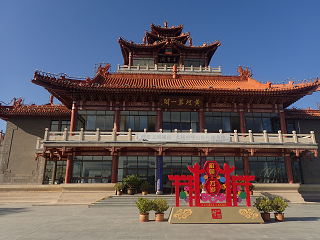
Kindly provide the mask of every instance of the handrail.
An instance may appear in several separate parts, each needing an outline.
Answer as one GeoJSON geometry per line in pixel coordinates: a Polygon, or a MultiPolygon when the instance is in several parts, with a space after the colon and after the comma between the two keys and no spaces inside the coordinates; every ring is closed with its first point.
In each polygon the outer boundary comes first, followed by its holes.
{"type": "MultiPolygon", "coordinates": [[[[158,65],[153,66],[145,65],[147,66],[142,66],[138,65],[134,66],[127,65],[121,66],[118,63],[118,71],[158,71],[171,72],[173,71],[173,67],[168,67],[165,65],[164,67],[156,66],[158,65]]],[[[192,67],[185,67],[184,65],[181,67],[177,67],[177,71],[180,73],[187,72],[194,72],[213,73],[221,73],[221,67],[219,66],[218,68],[204,67],[201,66],[199,67],[190,66],[192,67]]]]}
{"type": "MultiPolygon", "coordinates": [[[[278,143],[284,144],[289,143],[296,144],[300,143],[305,144],[316,144],[316,141],[314,131],[311,131],[310,134],[296,134],[296,130],[291,133],[293,134],[283,134],[279,130],[277,134],[273,133],[269,133],[265,130],[261,133],[253,133],[250,129],[248,133],[238,133],[236,129],[233,133],[223,133],[221,129],[218,133],[208,133],[206,129],[204,133],[194,133],[191,128],[189,133],[166,132],[162,134],[162,129],[158,132],[147,132],[145,128],[144,132],[146,137],[142,141],[148,142],[170,142],[166,136],[170,136],[170,139],[180,139],[171,141],[181,141],[188,140],[189,142],[196,141],[200,143],[217,142],[249,143],[278,143]]],[[[82,128],[80,131],[70,132],[66,129],[60,132],[50,131],[46,127],[43,141],[46,142],[72,141],[107,142],[114,142],[118,141],[125,142],[132,142],[141,141],[140,139],[142,132],[131,132],[130,128],[128,132],[115,132],[114,128],[112,132],[103,132],[98,129],[95,131],[84,131],[82,128]]]]}

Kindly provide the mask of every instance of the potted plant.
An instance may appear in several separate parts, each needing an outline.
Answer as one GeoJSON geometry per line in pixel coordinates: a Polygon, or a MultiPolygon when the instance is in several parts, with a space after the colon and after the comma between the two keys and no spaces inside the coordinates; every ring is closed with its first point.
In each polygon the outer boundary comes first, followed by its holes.
{"type": "Polygon", "coordinates": [[[134,195],[136,186],[140,185],[141,181],[139,177],[137,175],[131,174],[133,175],[130,175],[125,178],[123,178],[123,182],[125,186],[128,186],[127,193],[130,195],[134,195]]]}
{"type": "Polygon", "coordinates": [[[272,208],[274,212],[275,210],[274,216],[276,221],[284,221],[284,215],[283,211],[286,209],[287,205],[287,204],[284,200],[284,199],[278,196],[276,196],[272,201],[272,208]]]}
{"type": "Polygon", "coordinates": [[[141,198],[143,197],[138,198],[138,201],[135,201],[135,202],[140,214],[140,222],[145,222],[149,221],[149,211],[153,210],[152,209],[153,204],[152,201],[147,198],[141,198]]]}
{"type": "Polygon", "coordinates": [[[152,208],[155,212],[155,221],[160,222],[160,221],[164,221],[164,212],[169,208],[169,204],[168,206],[166,199],[160,199],[162,198],[157,199],[157,198],[153,200],[153,204],[152,208]]]}
{"type": "Polygon", "coordinates": [[[259,197],[255,200],[254,205],[261,213],[261,217],[264,219],[262,220],[269,222],[270,220],[270,213],[272,210],[272,201],[267,197],[259,197]]]}
{"type": "Polygon", "coordinates": [[[255,188],[255,187],[252,183],[249,187],[250,195],[253,195],[253,191],[255,188]]]}
{"type": "Polygon", "coordinates": [[[149,183],[146,181],[142,183],[140,187],[141,187],[142,193],[142,195],[147,195],[148,191],[150,187],[150,183],[149,183]]]}
{"type": "Polygon", "coordinates": [[[119,182],[114,185],[114,189],[118,192],[115,193],[118,195],[122,195],[122,191],[124,187],[125,187],[123,183],[119,182]]]}

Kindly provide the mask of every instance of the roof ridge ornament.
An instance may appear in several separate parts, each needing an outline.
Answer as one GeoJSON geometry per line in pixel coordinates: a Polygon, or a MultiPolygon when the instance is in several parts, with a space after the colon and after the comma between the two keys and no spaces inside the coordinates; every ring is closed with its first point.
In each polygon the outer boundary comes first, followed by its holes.
{"type": "Polygon", "coordinates": [[[246,80],[250,77],[252,76],[252,75],[248,67],[247,66],[245,71],[240,65],[238,68],[239,76],[239,78],[242,80],[246,80]]]}

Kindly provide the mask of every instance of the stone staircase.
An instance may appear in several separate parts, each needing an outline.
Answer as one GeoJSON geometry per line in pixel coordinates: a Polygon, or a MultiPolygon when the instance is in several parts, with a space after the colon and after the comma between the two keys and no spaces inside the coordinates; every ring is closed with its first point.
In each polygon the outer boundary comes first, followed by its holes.
{"type": "MultiPolygon", "coordinates": [[[[145,195],[140,194],[130,195],[124,194],[122,195],[112,195],[108,197],[104,198],[101,199],[93,203],[88,206],[89,208],[96,207],[136,207],[135,200],[136,202],[139,197],[148,198],[151,200],[158,198],[166,199],[169,206],[174,206],[175,204],[175,196],[174,194],[162,195],[151,194],[145,195]]],[[[185,202],[180,200],[180,205],[189,205],[185,202]]]]}
{"type": "MultiPolygon", "coordinates": [[[[136,202],[139,197],[148,198],[151,200],[158,198],[166,199],[169,206],[175,206],[175,195],[173,194],[161,195],[151,194],[145,195],[139,194],[131,195],[123,194],[123,195],[116,196],[118,195],[112,195],[105,198],[103,198],[87,206],[90,208],[101,207],[136,207],[135,200],[136,202]]],[[[179,201],[179,205],[182,206],[188,206],[189,204],[183,200],[181,198],[179,201]]],[[[261,195],[254,195],[252,196],[251,197],[251,202],[252,206],[256,198],[260,196],[261,195]]],[[[246,205],[246,201],[244,200],[238,205],[240,206],[244,206],[246,205]]]]}

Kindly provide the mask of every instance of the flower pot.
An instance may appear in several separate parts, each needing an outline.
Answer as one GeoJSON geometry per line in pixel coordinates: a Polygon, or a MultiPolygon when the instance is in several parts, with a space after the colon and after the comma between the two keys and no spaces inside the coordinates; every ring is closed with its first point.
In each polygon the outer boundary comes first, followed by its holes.
{"type": "Polygon", "coordinates": [[[155,220],[156,222],[160,222],[164,221],[164,213],[155,213],[155,220]]]}
{"type": "Polygon", "coordinates": [[[149,220],[149,213],[140,213],[140,222],[148,222],[149,220]]]}
{"type": "Polygon", "coordinates": [[[250,191],[250,195],[253,195],[253,191],[250,191]]]}
{"type": "Polygon", "coordinates": [[[134,195],[135,191],[135,188],[128,188],[127,191],[128,195],[134,195]]]}
{"type": "Polygon", "coordinates": [[[262,219],[266,222],[270,222],[271,221],[270,214],[271,213],[261,213],[261,215],[262,219]]]}
{"type": "Polygon", "coordinates": [[[148,193],[148,191],[142,191],[142,195],[147,195],[148,193]]]}
{"type": "Polygon", "coordinates": [[[274,213],[275,221],[280,221],[280,222],[284,221],[284,213],[274,213]]]}
{"type": "Polygon", "coordinates": [[[122,195],[122,191],[118,191],[117,189],[117,195],[122,195]]]}

